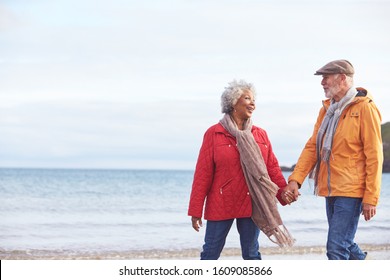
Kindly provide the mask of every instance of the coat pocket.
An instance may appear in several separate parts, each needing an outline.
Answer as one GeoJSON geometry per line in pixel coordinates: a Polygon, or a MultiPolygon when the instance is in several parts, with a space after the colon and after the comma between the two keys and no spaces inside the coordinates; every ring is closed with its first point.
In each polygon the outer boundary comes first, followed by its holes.
{"type": "Polygon", "coordinates": [[[221,185],[219,189],[219,195],[226,213],[230,213],[230,211],[234,211],[235,207],[235,201],[233,189],[233,183],[232,185],[233,178],[231,178],[221,185]]]}
{"type": "Polygon", "coordinates": [[[222,195],[227,194],[229,193],[229,189],[231,186],[230,182],[231,183],[233,179],[234,178],[231,178],[226,181],[226,182],[221,185],[219,189],[219,193],[222,195]]]}

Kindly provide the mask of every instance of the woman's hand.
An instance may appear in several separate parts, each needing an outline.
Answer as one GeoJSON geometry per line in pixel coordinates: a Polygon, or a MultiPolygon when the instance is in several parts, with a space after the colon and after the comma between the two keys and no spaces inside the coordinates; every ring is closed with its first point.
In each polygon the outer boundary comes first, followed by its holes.
{"type": "Polygon", "coordinates": [[[201,226],[202,228],[202,219],[197,217],[192,217],[191,220],[192,222],[192,226],[198,233],[201,226]]]}

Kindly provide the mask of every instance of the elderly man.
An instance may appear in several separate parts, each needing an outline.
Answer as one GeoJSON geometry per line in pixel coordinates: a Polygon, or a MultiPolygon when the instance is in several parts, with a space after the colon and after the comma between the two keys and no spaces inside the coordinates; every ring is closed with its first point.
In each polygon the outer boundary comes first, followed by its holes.
{"type": "Polygon", "coordinates": [[[354,241],[360,214],[364,215],[366,221],[370,220],[375,214],[380,192],[383,157],[383,152],[381,134],[381,115],[370,94],[363,88],[355,88],[353,84],[354,67],[348,60],[334,60],[316,71],[315,75],[322,75],[321,84],[327,97],[320,111],[311,137],[307,142],[300,156],[293,173],[289,176],[286,191],[293,192],[296,200],[299,194],[298,190],[308,174],[314,181],[315,193],[320,196],[324,196],[326,201],[326,212],[328,221],[327,254],[328,259],[332,260],[365,259],[366,255],[354,241]]]}

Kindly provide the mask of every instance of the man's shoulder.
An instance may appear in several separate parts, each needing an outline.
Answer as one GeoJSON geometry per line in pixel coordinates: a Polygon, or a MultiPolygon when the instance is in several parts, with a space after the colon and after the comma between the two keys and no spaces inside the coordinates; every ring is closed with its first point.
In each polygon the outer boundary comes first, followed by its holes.
{"type": "Polygon", "coordinates": [[[351,107],[357,110],[366,111],[366,110],[376,112],[380,115],[380,111],[375,103],[372,95],[369,91],[365,89],[360,87],[361,88],[356,88],[358,92],[351,107]]]}
{"type": "Polygon", "coordinates": [[[362,105],[360,106],[364,106],[368,103],[372,103],[374,102],[372,94],[366,89],[362,87],[358,87],[356,88],[357,92],[355,99],[355,103],[358,104],[362,105]]]}
{"type": "Polygon", "coordinates": [[[356,97],[366,97],[368,95],[368,91],[365,88],[361,87],[357,87],[356,90],[357,92],[356,97]]]}

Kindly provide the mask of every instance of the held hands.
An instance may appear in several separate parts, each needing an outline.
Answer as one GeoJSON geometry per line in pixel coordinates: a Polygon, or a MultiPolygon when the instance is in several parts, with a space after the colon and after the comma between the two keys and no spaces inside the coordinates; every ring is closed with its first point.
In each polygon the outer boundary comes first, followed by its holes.
{"type": "Polygon", "coordinates": [[[192,228],[193,227],[195,231],[199,232],[200,227],[202,227],[202,219],[200,218],[195,217],[191,217],[192,224],[192,228]]]}
{"type": "Polygon", "coordinates": [[[286,203],[290,205],[292,203],[298,200],[298,197],[300,194],[298,190],[299,189],[298,184],[296,181],[290,181],[287,186],[286,186],[282,192],[282,198],[286,203]]]}

